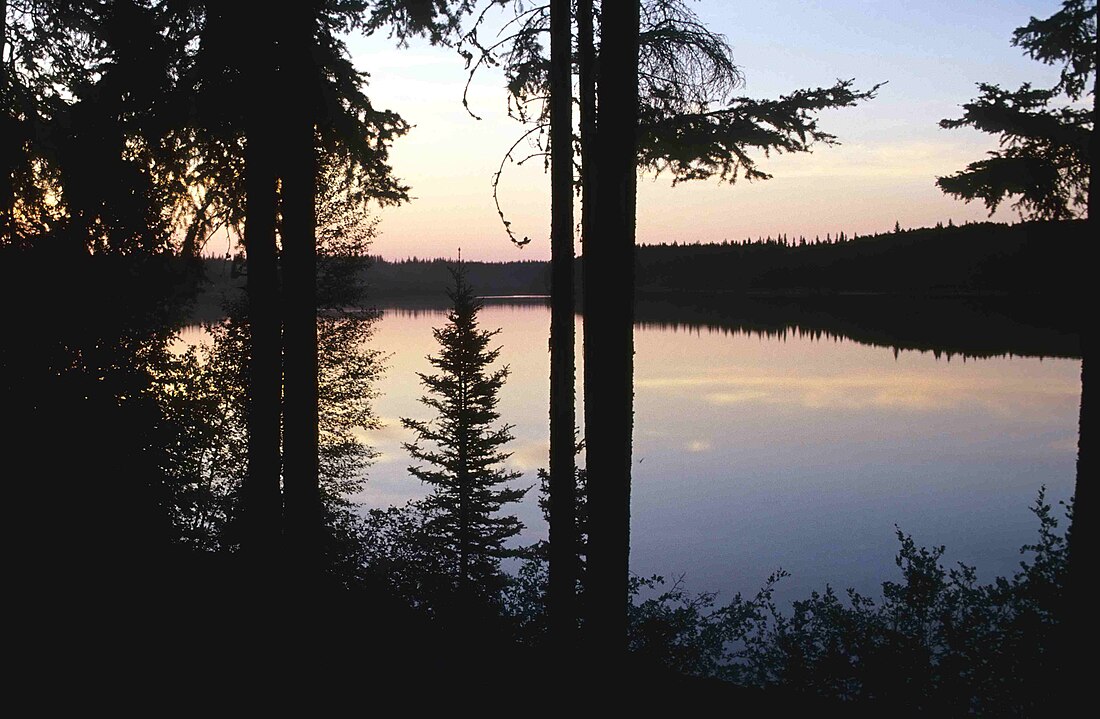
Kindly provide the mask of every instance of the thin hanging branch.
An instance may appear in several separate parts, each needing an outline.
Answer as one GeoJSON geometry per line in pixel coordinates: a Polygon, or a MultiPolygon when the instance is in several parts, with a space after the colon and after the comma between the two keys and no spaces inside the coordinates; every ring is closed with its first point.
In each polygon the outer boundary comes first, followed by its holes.
{"type": "Polygon", "coordinates": [[[514,156],[514,152],[521,143],[533,134],[543,131],[548,127],[548,123],[543,123],[531,128],[518,138],[504,155],[497,170],[494,174],[492,180],[493,199],[498,215],[511,242],[517,246],[522,248],[531,242],[531,238],[526,236],[520,240],[511,229],[512,223],[506,217],[499,200],[499,183],[506,163],[510,161],[518,166],[533,158],[546,155],[546,150],[532,153],[517,161],[514,156]]]}

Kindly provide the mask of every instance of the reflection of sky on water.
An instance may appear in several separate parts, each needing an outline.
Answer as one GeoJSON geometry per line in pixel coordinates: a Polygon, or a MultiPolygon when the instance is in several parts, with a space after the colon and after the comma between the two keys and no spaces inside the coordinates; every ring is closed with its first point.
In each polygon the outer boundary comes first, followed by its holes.
{"type": "MultiPolygon", "coordinates": [[[[431,419],[432,412],[416,400],[424,393],[416,374],[434,372],[425,356],[439,353],[431,329],[447,322],[443,310],[419,308],[409,309],[387,309],[376,327],[374,341],[376,347],[390,354],[387,370],[379,388],[383,394],[375,403],[375,408],[385,425],[382,430],[368,433],[366,441],[382,453],[368,472],[370,479],[364,492],[356,499],[371,507],[402,503],[425,495],[428,488],[408,474],[409,457],[401,445],[414,436],[400,426],[400,417],[431,419]]],[[[503,420],[514,425],[515,440],[507,447],[512,453],[510,466],[526,473],[516,486],[537,485],[536,469],[548,465],[548,385],[549,359],[547,343],[549,312],[541,302],[527,305],[493,303],[490,299],[480,315],[480,327],[491,330],[501,328],[494,345],[502,347],[498,364],[509,364],[511,373],[500,395],[499,409],[503,420]]],[[[517,512],[530,529],[532,537],[545,536],[545,526],[532,500],[517,512]]],[[[534,500],[536,488],[528,496],[534,500]]]]}
{"type": "Polygon", "coordinates": [[[1018,546],[1033,540],[1036,526],[1027,508],[1044,482],[1055,500],[1067,498],[1073,487],[1080,361],[1013,358],[945,362],[928,353],[902,352],[841,341],[788,337],[785,341],[742,335],[702,334],[637,331],[636,439],[633,514],[633,568],[640,573],[686,573],[690,587],[751,592],[774,567],[791,571],[784,596],[801,596],[827,582],[872,591],[883,578],[896,578],[894,524],[913,535],[918,544],[947,544],[949,558],[977,564],[984,578],[1012,572],[1019,562],[1018,546]]]}
{"type": "MultiPolygon", "coordinates": [[[[1016,570],[1020,546],[1035,539],[1036,523],[1027,508],[1044,482],[1053,501],[1067,498],[1073,489],[1080,361],[1021,358],[939,361],[930,353],[905,352],[791,334],[784,338],[652,327],[636,328],[636,388],[631,567],[640,574],[684,575],[688,588],[752,593],[776,567],[793,573],[780,587],[780,599],[798,598],[829,583],[876,593],[882,579],[896,579],[894,524],[925,545],[947,544],[947,559],[977,564],[982,579],[1016,570]]],[[[411,312],[390,309],[376,326],[374,346],[392,355],[374,408],[387,426],[364,437],[381,453],[359,502],[382,507],[422,496],[426,488],[407,474],[408,458],[400,443],[412,438],[399,424],[398,417],[428,418],[415,373],[431,371],[424,356],[437,350],[430,328],[446,321],[442,312],[421,309],[411,312]]],[[[517,305],[488,302],[480,317],[483,328],[503,328],[497,339],[512,373],[500,396],[502,418],[515,425],[511,465],[525,472],[521,487],[538,483],[533,470],[547,465],[548,308],[541,304],[517,305]]],[[[532,539],[546,535],[532,492],[518,513],[532,539]]]]}

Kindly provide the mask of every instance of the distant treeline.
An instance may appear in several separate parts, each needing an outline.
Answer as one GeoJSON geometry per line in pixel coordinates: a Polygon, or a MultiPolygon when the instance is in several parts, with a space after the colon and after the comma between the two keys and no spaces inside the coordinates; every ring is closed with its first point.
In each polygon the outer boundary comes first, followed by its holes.
{"type": "MultiPolygon", "coordinates": [[[[640,294],[683,292],[773,296],[861,293],[920,295],[1065,295],[1081,290],[1081,270],[1085,264],[1085,222],[1079,221],[1018,223],[1014,225],[981,223],[906,229],[871,235],[828,234],[811,238],[781,236],[734,242],[699,244],[676,243],[638,246],[636,253],[636,287],[640,294]]],[[[364,259],[361,277],[371,298],[441,296],[452,280],[447,269],[454,260],[413,258],[393,262],[374,256],[364,259]]],[[[549,263],[542,261],[494,262],[465,261],[469,282],[482,295],[536,295],[549,293],[549,263]]],[[[243,284],[231,260],[207,259],[207,276],[218,286],[243,284]]],[[[580,258],[575,265],[579,280],[580,258]]]]}
{"type": "MultiPolygon", "coordinates": [[[[410,259],[389,261],[377,256],[364,257],[359,278],[365,287],[369,300],[397,297],[421,297],[431,300],[446,300],[445,291],[454,284],[448,269],[456,263],[452,259],[410,259]]],[[[497,262],[464,261],[468,280],[480,295],[544,295],[549,293],[549,263],[541,261],[497,262]]],[[[228,289],[244,286],[247,269],[240,260],[206,259],[206,275],[210,284],[203,298],[209,302],[216,296],[223,296],[228,289]]]]}
{"type": "MultiPolygon", "coordinates": [[[[454,284],[448,268],[454,266],[455,260],[414,258],[390,262],[380,257],[372,257],[364,272],[363,278],[370,296],[380,297],[442,294],[454,284]]],[[[539,261],[492,262],[463,261],[468,282],[480,295],[502,295],[549,294],[549,262],[539,261]]]]}
{"type": "Polygon", "coordinates": [[[640,292],[682,291],[774,295],[833,293],[974,294],[1064,294],[1080,287],[1079,271],[1084,262],[1085,223],[1081,221],[1010,224],[983,223],[904,230],[866,236],[785,237],[752,241],[705,244],[666,244],[642,246],[637,249],[637,287],[640,292]]]}

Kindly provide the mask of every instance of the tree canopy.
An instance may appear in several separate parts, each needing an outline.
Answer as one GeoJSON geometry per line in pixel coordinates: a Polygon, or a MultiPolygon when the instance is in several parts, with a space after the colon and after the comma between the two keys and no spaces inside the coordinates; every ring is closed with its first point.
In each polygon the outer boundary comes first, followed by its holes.
{"type": "Polygon", "coordinates": [[[1092,155],[1091,141],[1095,119],[1096,27],[1096,4],[1087,0],[1064,0],[1062,10],[1043,20],[1032,17],[1028,24],[1015,30],[1012,42],[1029,56],[1046,64],[1061,65],[1060,79],[1053,88],[1037,88],[1026,82],[1015,90],[1006,90],[995,84],[979,83],[980,96],[964,105],[962,118],[940,120],[940,126],[946,129],[970,127],[999,137],[1000,148],[952,175],[938,178],[937,185],[946,193],[966,201],[981,200],[992,214],[1006,199],[1015,198],[1013,208],[1028,219],[1068,219],[1087,213],[1092,155]],[[1090,93],[1095,97],[1091,107],[1077,102],[1090,93]]]}
{"type": "MultiPolygon", "coordinates": [[[[858,90],[854,80],[840,80],[827,87],[799,89],[775,99],[760,99],[735,95],[744,82],[741,69],[734,61],[728,38],[706,27],[685,0],[645,0],[640,3],[638,143],[638,168],[671,175],[673,183],[714,178],[732,183],[738,179],[766,180],[772,176],[757,165],[761,154],[807,152],[816,144],[835,144],[838,138],[820,128],[817,116],[821,110],[852,106],[874,97],[880,85],[858,90]]],[[[501,171],[509,161],[522,162],[548,153],[550,63],[543,38],[549,36],[549,8],[510,0],[497,0],[487,5],[463,37],[460,49],[473,75],[482,66],[501,66],[507,81],[509,115],[530,125],[502,160],[501,171]],[[512,8],[513,12],[497,40],[484,43],[479,32],[490,8],[512,8]],[[536,148],[524,157],[514,151],[528,138],[535,138],[536,148]]],[[[596,8],[593,14],[594,37],[598,37],[602,13],[596,8]]],[[[509,221],[503,220],[508,233],[517,244],[526,244],[514,236],[509,221]]],[[[583,52],[577,47],[578,64],[583,52]]]]}

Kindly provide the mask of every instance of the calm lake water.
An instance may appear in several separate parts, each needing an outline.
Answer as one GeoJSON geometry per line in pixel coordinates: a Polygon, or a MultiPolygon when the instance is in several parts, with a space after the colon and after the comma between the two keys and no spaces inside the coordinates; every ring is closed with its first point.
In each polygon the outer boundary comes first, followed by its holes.
{"type": "MultiPolygon", "coordinates": [[[[642,321],[635,327],[636,383],[632,505],[631,565],[636,574],[680,577],[691,590],[719,591],[722,598],[756,591],[771,572],[781,567],[793,575],[781,582],[776,596],[782,601],[804,597],[813,589],[854,587],[875,596],[882,580],[897,579],[895,525],[925,545],[947,545],[946,559],[977,565],[982,581],[1013,573],[1021,557],[1018,547],[1035,539],[1037,523],[1028,508],[1043,484],[1051,501],[1068,499],[1073,488],[1080,386],[1079,359],[1005,355],[981,359],[856,342],[840,334],[790,331],[759,334],[716,322],[668,321],[666,312],[660,321],[642,321]]],[[[426,488],[406,472],[410,460],[400,445],[412,437],[400,427],[399,417],[430,418],[415,372],[431,372],[426,356],[437,351],[431,329],[445,322],[444,309],[384,307],[371,342],[390,355],[375,409],[386,426],[364,438],[382,454],[369,469],[366,489],[354,499],[368,507],[382,507],[425,496],[426,488]]],[[[510,466],[526,473],[520,485],[537,485],[536,469],[548,465],[548,307],[541,302],[488,301],[480,316],[483,328],[500,328],[501,362],[512,368],[498,405],[504,420],[515,425],[510,466]]],[[[516,512],[525,524],[527,541],[547,536],[532,490],[516,512]]],[[[583,328],[578,317],[578,359],[583,328]]]]}

